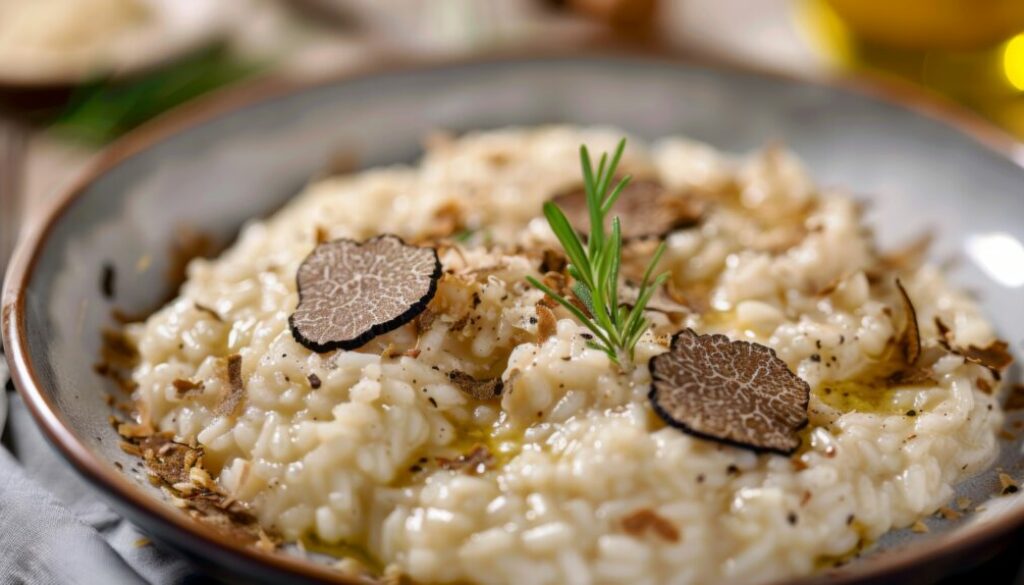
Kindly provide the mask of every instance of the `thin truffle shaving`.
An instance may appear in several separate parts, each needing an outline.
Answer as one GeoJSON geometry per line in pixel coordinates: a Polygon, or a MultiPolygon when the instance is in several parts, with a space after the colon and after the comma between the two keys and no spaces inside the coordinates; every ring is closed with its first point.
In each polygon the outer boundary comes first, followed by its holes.
{"type": "Polygon", "coordinates": [[[940,318],[936,317],[935,323],[940,335],[940,343],[946,350],[961,356],[967,361],[983,366],[990,371],[996,380],[1000,380],[1003,371],[1013,363],[1013,357],[1009,350],[1009,345],[1006,341],[999,339],[994,340],[984,347],[980,347],[972,344],[965,347],[955,345],[954,338],[951,330],[940,318]]]}
{"type": "MultiPolygon", "coordinates": [[[[633,180],[628,183],[611,209],[611,216],[620,218],[622,225],[622,239],[627,240],[667,236],[671,232],[699,224],[703,209],[696,199],[686,194],[670,192],[656,180],[633,180]]],[[[582,187],[556,196],[551,200],[563,211],[573,227],[584,235],[588,233],[589,218],[585,194],[582,187]]]]}
{"type": "Polygon", "coordinates": [[[503,383],[501,378],[478,379],[464,372],[457,370],[452,370],[448,375],[450,381],[460,390],[466,394],[478,400],[490,400],[500,396],[503,389],[503,383]]]}
{"type": "Polygon", "coordinates": [[[905,317],[905,321],[904,330],[900,341],[904,357],[908,365],[914,365],[920,357],[921,353],[921,346],[920,331],[918,323],[916,310],[907,292],[898,277],[895,283],[900,295],[905,317]]]}
{"type": "Polygon", "coordinates": [[[242,359],[240,355],[234,354],[226,358],[226,376],[228,384],[227,392],[218,404],[216,410],[217,414],[223,416],[236,416],[244,399],[245,393],[244,383],[241,372],[242,359]]]}

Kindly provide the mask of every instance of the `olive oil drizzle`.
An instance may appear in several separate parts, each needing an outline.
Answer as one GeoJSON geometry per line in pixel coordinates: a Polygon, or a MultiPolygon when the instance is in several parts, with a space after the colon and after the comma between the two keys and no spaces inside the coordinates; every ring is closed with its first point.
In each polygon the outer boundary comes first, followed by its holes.
{"type": "Polygon", "coordinates": [[[304,549],[310,552],[329,556],[339,559],[354,559],[362,565],[374,576],[382,576],[384,569],[384,563],[378,559],[364,546],[343,541],[336,543],[329,543],[324,541],[312,534],[308,534],[298,539],[304,549]]]}

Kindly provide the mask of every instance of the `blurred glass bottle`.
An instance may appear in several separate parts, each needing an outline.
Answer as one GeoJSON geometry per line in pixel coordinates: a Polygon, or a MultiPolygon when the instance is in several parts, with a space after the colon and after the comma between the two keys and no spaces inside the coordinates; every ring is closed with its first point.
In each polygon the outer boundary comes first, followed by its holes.
{"type": "Polygon", "coordinates": [[[999,125],[1024,138],[1024,0],[800,0],[799,14],[814,42],[823,48],[838,65],[853,69],[868,69],[914,82],[970,107],[999,125]]]}

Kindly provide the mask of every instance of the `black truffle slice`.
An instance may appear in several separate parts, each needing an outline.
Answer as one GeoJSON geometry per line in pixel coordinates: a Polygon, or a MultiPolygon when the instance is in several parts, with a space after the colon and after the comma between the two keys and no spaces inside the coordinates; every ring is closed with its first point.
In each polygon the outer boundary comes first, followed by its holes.
{"type": "MultiPolygon", "coordinates": [[[[683,194],[670,192],[656,180],[632,180],[625,187],[609,213],[609,217],[619,216],[624,240],[664,237],[676,230],[694,226],[699,223],[702,213],[701,205],[693,198],[683,194]]],[[[585,192],[581,186],[553,197],[552,201],[563,211],[570,223],[576,230],[585,235],[589,233],[590,221],[585,192]]]]}
{"type": "Polygon", "coordinates": [[[918,323],[916,310],[907,292],[898,277],[895,281],[896,287],[900,295],[905,319],[904,328],[899,341],[902,352],[907,364],[912,365],[916,363],[920,357],[921,351],[921,346],[920,331],[918,323]]]}
{"type": "Polygon", "coordinates": [[[319,244],[300,265],[296,278],[299,302],[289,321],[293,337],[306,348],[319,352],[360,347],[374,337],[393,330],[410,321],[423,311],[436,292],[441,266],[435,249],[408,245],[395,235],[382,235],[361,243],[351,240],[341,239],[319,244]]]}
{"type": "Polygon", "coordinates": [[[793,373],[771,348],[747,341],[731,341],[723,335],[702,335],[685,328],[673,337],[669,351],[652,358],[649,364],[652,381],[649,397],[656,413],[668,424],[693,435],[748,449],[789,455],[801,445],[797,432],[808,424],[807,410],[810,392],[808,384],[793,373]]]}

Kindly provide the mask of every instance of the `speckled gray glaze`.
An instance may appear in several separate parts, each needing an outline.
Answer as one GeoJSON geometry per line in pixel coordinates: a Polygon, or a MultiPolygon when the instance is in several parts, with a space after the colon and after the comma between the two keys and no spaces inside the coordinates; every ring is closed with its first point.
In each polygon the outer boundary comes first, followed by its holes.
{"type": "MultiPolygon", "coordinates": [[[[93,373],[100,331],[115,306],[130,313],[150,310],[168,295],[169,244],[182,226],[211,236],[221,245],[228,243],[245,220],[270,213],[340,152],[355,153],[363,167],[414,159],[423,135],[437,129],[462,130],[555,122],[615,125],[649,138],[682,133],[729,151],[747,151],[780,140],[796,151],[823,185],[841,185],[872,203],[869,216],[884,246],[904,242],[930,228],[937,234],[934,259],[959,258],[953,277],[979,294],[986,310],[1018,353],[1024,334],[1024,314],[1019,305],[1024,284],[1015,274],[1013,241],[1024,241],[1024,170],[1005,156],[942,122],[885,101],[832,87],[645,57],[579,56],[482,62],[363,75],[258,101],[185,128],[123,158],[92,180],[20,249],[5,289],[5,337],[19,385],[44,428],[74,465],[110,496],[112,502],[152,534],[226,573],[267,581],[281,579],[298,565],[274,565],[193,533],[190,526],[167,521],[177,511],[154,512],[155,489],[129,476],[130,486],[108,479],[115,461],[131,466],[107,421],[106,382],[93,373]],[[99,281],[103,264],[116,267],[116,297],[112,302],[102,297],[99,281]],[[989,254],[987,271],[973,260],[989,254]],[[986,247],[967,248],[980,241],[997,242],[986,247]]],[[[862,558],[827,577],[841,581],[926,581],[955,567],[964,567],[994,551],[992,540],[1024,521],[1024,503],[1015,497],[988,503],[986,512],[958,522],[931,519],[929,535],[893,533],[862,558]]],[[[964,483],[960,491],[976,502],[987,501],[997,488],[993,472],[964,483]]],[[[1021,444],[1005,443],[998,466],[1020,473],[1021,444]]]]}

